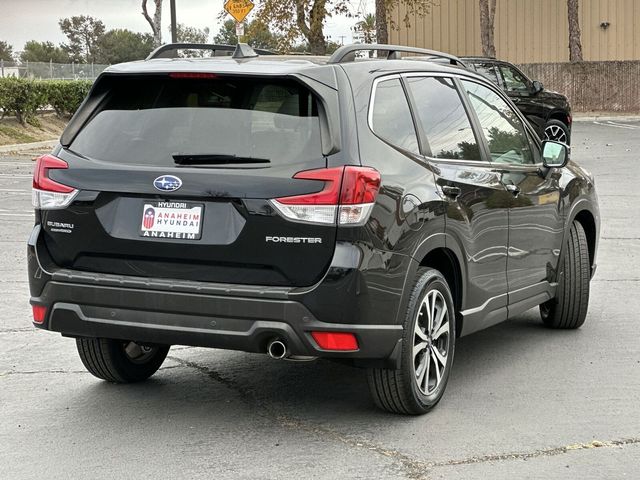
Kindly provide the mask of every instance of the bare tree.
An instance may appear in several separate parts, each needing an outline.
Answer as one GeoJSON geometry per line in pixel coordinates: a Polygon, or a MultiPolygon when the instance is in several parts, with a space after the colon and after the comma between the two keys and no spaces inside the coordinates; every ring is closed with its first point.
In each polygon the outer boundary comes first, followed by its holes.
{"type": "Polygon", "coordinates": [[[144,17],[147,21],[151,27],[153,34],[154,42],[154,46],[157,47],[162,44],[161,20],[162,14],[162,0],[152,0],[155,5],[155,11],[152,19],[148,13],[147,6],[147,0],[142,0],[142,13],[144,17]]]}
{"type": "Polygon", "coordinates": [[[389,40],[388,39],[387,7],[387,0],[375,0],[375,7],[376,11],[375,15],[376,31],[376,42],[380,44],[387,44],[389,40]]]}
{"type": "Polygon", "coordinates": [[[579,22],[579,0],[568,0],[567,4],[568,8],[569,43],[569,56],[570,62],[578,62],[583,61],[583,55],[581,41],[581,32],[579,22]]]}
{"type": "Polygon", "coordinates": [[[497,0],[479,0],[480,12],[481,42],[482,43],[483,55],[489,57],[496,57],[496,51],[494,37],[494,26],[497,0]]]}

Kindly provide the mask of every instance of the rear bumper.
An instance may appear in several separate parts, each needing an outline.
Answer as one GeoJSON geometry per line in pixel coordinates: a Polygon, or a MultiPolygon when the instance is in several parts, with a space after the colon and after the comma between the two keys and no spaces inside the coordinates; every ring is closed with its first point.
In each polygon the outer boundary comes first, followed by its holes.
{"type": "Polygon", "coordinates": [[[47,315],[44,324],[35,326],[74,337],[104,337],[162,344],[177,344],[266,353],[267,342],[275,337],[283,339],[292,355],[395,361],[402,335],[401,325],[355,325],[319,322],[302,303],[290,300],[280,300],[161,291],[49,281],[45,286],[40,296],[31,298],[31,304],[47,305],[47,315]],[[311,331],[353,332],[357,338],[359,347],[358,351],[342,352],[327,351],[320,348],[311,337],[311,331]]]}
{"type": "Polygon", "coordinates": [[[388,312],[395,310],[400,294],[364,295],[368,290],[355,273],[356,265],[336,269],[354,273],[325,279],[317,288],[300,292],[292,288],[198,282],[178,280],[135,277],[69,270],[55,266],[40,241],[40,227],[36,225],[29,240],[27,249],[31,303],[46,307],[46,317],[42,324],[33,324],[39,328],[59,332],[66,336],[111,338],[161,344],[198,346],[266,353],[267,342],[276,337],[284,340],[291,355],[344,358],[395,366],[399,358],[402,326],[385,322],[396,317],[388,312]],[[357,337],[359,350],[342,352],[322,350],[311,337],[311,331],[351,332],[357,337]],[[374,306],[362,299],[378,301],[374,306]]]}

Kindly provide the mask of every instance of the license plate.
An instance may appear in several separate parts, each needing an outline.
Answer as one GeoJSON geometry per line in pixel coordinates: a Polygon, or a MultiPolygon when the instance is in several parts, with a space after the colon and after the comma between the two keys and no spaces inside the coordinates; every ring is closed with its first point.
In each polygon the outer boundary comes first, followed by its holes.
{"type": "Polygon", "coordinates": [[[199,240],[201,237],[202,226],[203,204],[197,204],[184,202],[166,201],[145,203],[142,212],[142,219],[141,223],[140,236],[151,238],[175,239],[188,240],[199,240]]]}

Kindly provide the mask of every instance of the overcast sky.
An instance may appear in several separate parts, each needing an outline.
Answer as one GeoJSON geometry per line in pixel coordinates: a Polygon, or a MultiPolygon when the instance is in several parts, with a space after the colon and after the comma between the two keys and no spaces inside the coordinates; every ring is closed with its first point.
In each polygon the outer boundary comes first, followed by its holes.
{"type": "MultiPolygon", "coordinates": [[[[12,44],[15,51],[20,51],[27,40],[51,41],[57,44],[66,40],[59,28],[58,19],[83,14],[96,17],[103,21],[107,29],[118,28],[125,28],[135,31],[152,33],[150,27],[141,14],[141,0],[0,0],[0,39],[12,44]]],[[[198,28],[209,27],[213,33],[217,32],[219,27],[217,16],[223,5],[223,0],[176,0],[177,21],[198,28]]],[[[327,20],[325,31],[333,40],[340,42],[340,35],[346,35],[345,43],[352,39],[350,29],[357,20],[340,17],[327,20]]],[[[170,37],[168,30],[170,16],[169,9],[169,0],[163,0],[163,38],[166,42],[170,37]]],[[[353,0],[354,13],[361,7],[372,9],[374,0],[353,0]]],[[[153,11],[153,2],[149,1],[149,11],[153,11]]]]}

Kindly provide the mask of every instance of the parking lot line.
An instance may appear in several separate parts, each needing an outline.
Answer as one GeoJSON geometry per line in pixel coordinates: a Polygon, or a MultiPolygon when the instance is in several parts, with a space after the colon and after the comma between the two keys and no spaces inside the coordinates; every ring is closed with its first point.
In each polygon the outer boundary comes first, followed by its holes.
{"type": "Polygon", "coordinates": [[[634,124],[628,124],[611,121],[606,122],[611,125],[629,127],[633,129],[640,129],[640,125],[634,124]]]}
{"type": "Polygon", "coordinates": [[[640,126],[636,126],[628,124],[620,124],[609,121],[607,122],[602,122],[594,121],[593,123],[597,125],[605,126],[624,129],[633,130],[635,130],[640,129],[640,126]]]}

